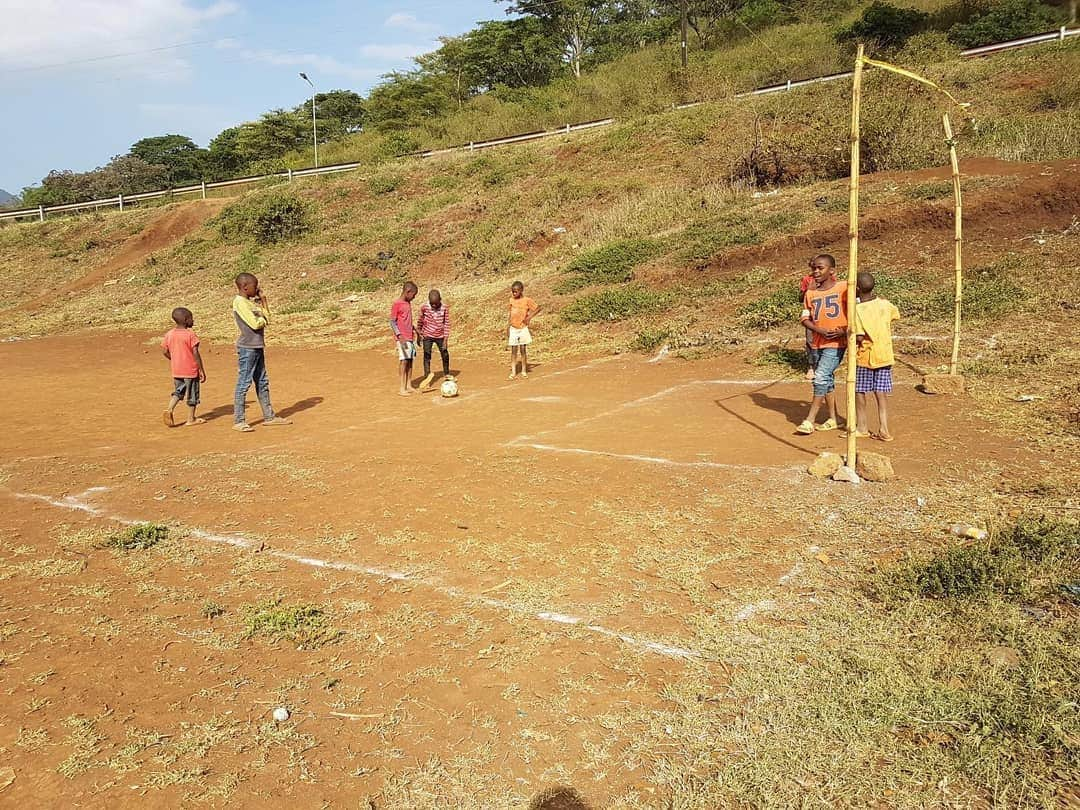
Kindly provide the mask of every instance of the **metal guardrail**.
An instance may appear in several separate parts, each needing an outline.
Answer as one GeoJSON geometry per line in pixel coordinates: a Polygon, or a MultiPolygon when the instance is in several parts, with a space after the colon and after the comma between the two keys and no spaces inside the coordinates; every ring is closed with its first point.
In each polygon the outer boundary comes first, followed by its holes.
{"type": "MultiPolygon", "coordinates": [[[[258,182],[276,178],[291,180],[296,178],[355,170],[364,166],[360,161],[313,168],[308,168],[199,184],[164,190],[127,195],[84,202],[0,212],[0,221],[7,219],[34,218],[44,221],[46,214],[68,212],[117,206],[122,212],[126,204],[143,200],[195,193],[199,193],[204,200],[208,190],[258,182]]],[[[555,129],[537,131],[450,147],[408,153],[401,157],[427,158],[463,151],[473,151],[499,146],[526,142],[611,125],[617,119],[606,118],[574,124],[567,124],[555,129]]],[[[1059,30],[961,51],[961,57],[973,58],[1022,47],[1056,41],[1063,41],[1069,37],[1080,35],[1080,28],[1070,30],[1063,25],[1059,30]]],[[[736,94],[736,99],[782,92],[814,84],[823,83],[851,77],[853,72],[843,72],[767,86],[736,94]]],[[[681,110],[700,106],[710,102],[698,101],[672,105],[672,109],[681,110]]]]}

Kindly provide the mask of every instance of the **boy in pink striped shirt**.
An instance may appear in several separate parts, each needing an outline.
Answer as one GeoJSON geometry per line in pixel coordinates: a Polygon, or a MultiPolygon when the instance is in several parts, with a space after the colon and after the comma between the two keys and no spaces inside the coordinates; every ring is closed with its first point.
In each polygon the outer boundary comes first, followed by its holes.
{"type": "Polygon", "coordinates": [[[439,290],[434,289],[429,292],[428,302],[421,305],[418,329],[422,341],[424,370],[425,376],[420,386],[421,390],[430,390],[435,375],[431,372],[432,346],[438,346],[441,355],[444,377],[450,376],[450,360],[447,345],[450,329],[450,321],[449,308],[442,301],[439,290]]]}

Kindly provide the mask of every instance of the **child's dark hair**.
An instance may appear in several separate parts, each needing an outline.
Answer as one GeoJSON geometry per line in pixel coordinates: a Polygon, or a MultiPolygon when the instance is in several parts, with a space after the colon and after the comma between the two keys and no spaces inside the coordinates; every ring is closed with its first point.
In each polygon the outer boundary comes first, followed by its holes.
{"type": "Polygon", "coordinates": [[[875,278],[870,272],[862,271],[857,274],[857,287],[859,291],[868,293],[873,291],[875,284],[875,278]]]}
{"type": "Polygon", "coordinates": [[[834,257],[830,254],[821,253],[814,257],[813,262],[817,262],[819,260],[823,260],[827,262],[829,266],[835,268],[836,266],[836,261],[834,257]]]}
{"type": "Polygon", "coordinates": [[[410,281],[406,281],[403,285],[402,292],[405,293],[409,291],[418,292],[418,287],[414,282],[410,281]]]}
{"type": "Polygon", "coordinates": [[[177,307],[172,311],[171,316],[172,320],[179,326],[185,326],[188,320],[194,318],[190,310],[184,307],[177,307]]]}
{"type": "Polygon", "coordinates": [[[248,272],[241,272],[234,278],[234,283],[238,286],[241,282],[258,281],[255,275],[248,272]]]}
{"type": "Polygon", "coordinates": [[[519,289],[524,290],[524,283],[519,280],[515,280],[511,285],[511,289],[519,289]]]}

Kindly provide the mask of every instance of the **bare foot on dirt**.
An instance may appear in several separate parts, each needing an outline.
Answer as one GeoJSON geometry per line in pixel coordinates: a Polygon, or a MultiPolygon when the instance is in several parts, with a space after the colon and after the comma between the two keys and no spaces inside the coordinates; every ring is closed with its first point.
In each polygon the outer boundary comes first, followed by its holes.
{"type": "Polygon", "coordinates": [[[163,412],[163,419],[165,426],[170,427],[174,427],[174,421],[172,412],[167,410],[163,412]]]}

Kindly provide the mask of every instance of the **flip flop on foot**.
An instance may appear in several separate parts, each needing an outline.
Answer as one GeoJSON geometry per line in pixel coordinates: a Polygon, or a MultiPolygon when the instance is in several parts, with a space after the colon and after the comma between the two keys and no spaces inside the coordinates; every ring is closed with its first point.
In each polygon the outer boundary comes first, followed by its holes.
{"type": "Polygon", "coordinates": [[[172,412],[168,411],[163,411],[163,419],[165,426],[169,427],[173,427],[175,426],[172,412]]]}
{"type": "Polygon", "coordinates": [[[278,416],[263,421],[263,426],[279,426],[290,425],[292,424],[291,420],[278,416]]]}
{"type": "Polygon", "coordinates": [[[836,418],[831,418],[819,425],[818,425],[816,429],[822,432],[835,430],[839,427],[836,418]]]}
{"type": "Polygon", "coordinates": [[[189,426],[205,424],[207,422],[204,418],[199,417],[193,420],[189,420],[184,423],[184,426],[189,426]]]}
{"type": "Polygon", "coordinates": [[[508,380],[513,380],[516,378],[517,374],[515,373],[510,373],[508,377],[508,380]]]}
{"type": "Polygon", "coordinates": [[[889,434],[875,433],[870,435],[873,439],[878,440],[884,442],[890,442],[894,441],[894,437],[889,434]]]}
{"type": "Polygon", "coordinates": [[[869,438],[873,435],[869,432],[863,431],[855,431],[856,438],[869,438]]]}
{"type": "Polygon", "coordinates": [[[814,425],[808,420],[804,420],[796,429],[796,433],[803,435],[812,435],[814,432],[814,425]]]}
{"type": "Polygon", "coordinates": [[[234,424],[232,429],[238,432],[254,432],[254,428],[246,423],[237,423],[239,424],[234,424]]]}

